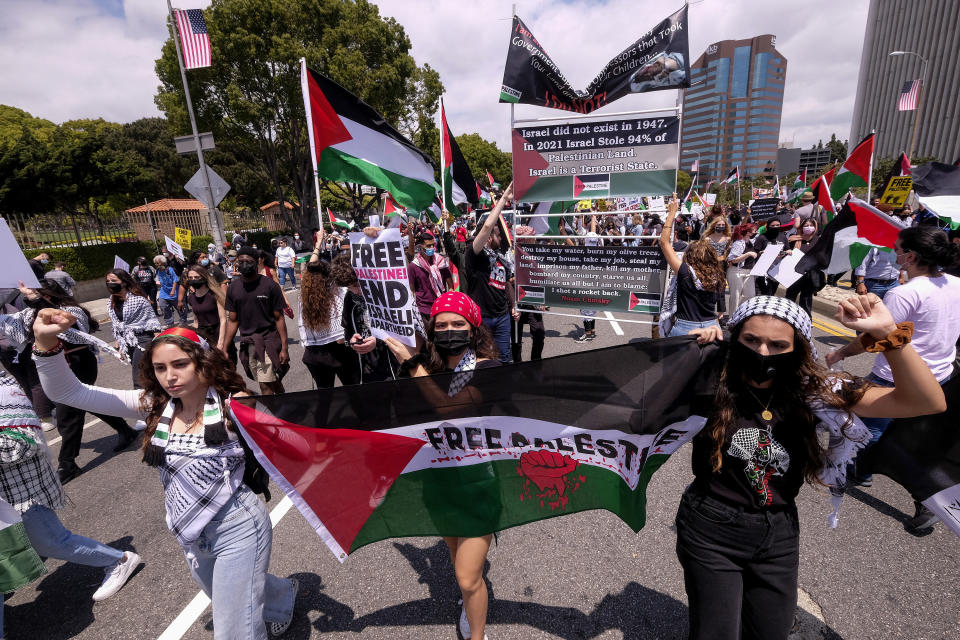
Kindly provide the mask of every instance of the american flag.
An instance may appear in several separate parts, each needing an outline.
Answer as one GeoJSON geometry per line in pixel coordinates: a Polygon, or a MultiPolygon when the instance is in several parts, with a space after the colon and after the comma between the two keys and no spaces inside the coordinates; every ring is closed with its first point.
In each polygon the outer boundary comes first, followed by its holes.
{"type": "Polygon", "coordinates": [[[181,42],[185,68],[191,69],[211,66],[211,46],[208,32],[203,16],[202,10],[198,9],[181,10],[177,9],[174,13],[181,42]]]}
{"type": "Polygon", "coordinates": [[[920,79],[914,79],[916,80],[906,81],[903,86],[899,97],[898,106],[898,111],[906,111],[915,110],[917,106],[920,88],[920,79]]]}

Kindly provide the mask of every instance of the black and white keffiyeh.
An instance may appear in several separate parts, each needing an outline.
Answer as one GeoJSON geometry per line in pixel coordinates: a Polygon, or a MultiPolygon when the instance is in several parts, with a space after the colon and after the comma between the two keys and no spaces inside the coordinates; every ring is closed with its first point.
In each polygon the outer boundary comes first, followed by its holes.
{"type": "MultiPolygon", "coordinates": [[[[660,315],[660,319],[658,323],[661,336],[668,337],[676,321],[678,288],[679,273],[676,273],[671,279],[660,315]]],[[[688,266],[693,283],[697,290],[702,291],[704,290],[703,284],[699,279],[693,269],[688,266]]]]}
{"type": "Polygon", "coordinates": [[[123,302],[122,309],[123,321],[118,318],[111,303],[107,309],[112,323],[114,336],[124,352],[128,348],[141,348],[137,340],[136,333],[153,332],[158,332],[162,330],[161,324],[148,299],[138,295],[128,294],[123,302]]]}
{"type": "MultiPolygon", "coordinates": [[[[0,314],[0,333],[16,344],[18,351],[22,351],[32,340],[32,326],[38,312],[30,307],[14,314],[0,314]]],[[[123,360],[122,354],[107,343],[89,334],[89,326],[86,315],[80,307],[66,306],[61,308],[77,317],[77,327],[68,329],[58,334],[58,338],[69,344],[85,344],[112,355],[118,359],[123,360]]]]}
{"type": "Polygon", "coordinates": [[[448,391],[448,396],[452,397],[459,393],[469,382],[473,376],[477,361],[475,352],[471,349],[467,348],[454,370],[455,374],[452,378],[448,391]]]}
{"type": "Polygon", "coordinates": [[[810,316],[798,305],[789,299],[773,296],[756,296],[740,304],[731,317],[729,326],[733,327],[740,324],[748,318],[755,315],[770,315],[781,319],[792,325],[813,348],[812,331],[812,322],[810,316]]]}

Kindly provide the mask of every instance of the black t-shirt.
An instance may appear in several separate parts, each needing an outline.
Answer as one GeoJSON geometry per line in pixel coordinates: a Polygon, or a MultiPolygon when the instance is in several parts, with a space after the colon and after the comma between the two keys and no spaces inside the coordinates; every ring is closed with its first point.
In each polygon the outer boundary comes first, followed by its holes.
{"type": "Polygon", "coordinates": [[[242,337],[256,333],[265,333],[276,329],[275,311],[282,313],[285,303],[280,286],[270,278],[258,274],[256,281],[248,282],[240,277],[232,279],[226,294],[225,307],[226,312],[236,312],[239,325],[238,331],[242,337]]]}
{"type": "Polygon", "coordinates": [[[148,288],[154,285],[156,274],[155,270],[148,266],[142,266],[138,265],[133,270],[131,274],[141,287],[148,288]]]}
{"type": "Polygon", "coordinates": [[[706,322],[717,318],[714,308],[721,294],[716,291],[698,290],[694,282],[693,271],[686,262],[682,263],[677,275],[677,318],[694,322],[706,322]]]}
{"type": "Polygon", "coordinates": [[[808,459],[808,454],[803,442],[801,430],[796,421],[770,405],[773,419],[767,423],[760,415],[770,396],[770,390],[753,389],[759,401],[746,392],[738,395],[736,402],[736,428],[727,434],[722,450],[722,465],[719,472],[712,472],[713,443],[704,430],[693,439],[692,466],[695,477],[694,486],[697,490],[727,503],[742,506],[745,510],[754,511],[793,505],[804,481],[803,470],[808,459]]]}
{"type": "Polygon", "coordinates": [[[186,295],[192,311],[196,314],[198,326],[202,326],[219,325],[220,322],[216,298],[209,290],[202,296],[198,296],[192,291],[186,295]]]}
{"type": "Polygon", "coordinates": [[[469,246],[465,254],[466,267],[469,274],[469,295],[480,307],[483,318],[496,318],[507,314],[509,310],[506,286],[511,275],[505,259],[499,253],[482,250],[479,254],[475,254],[469,246]]]}

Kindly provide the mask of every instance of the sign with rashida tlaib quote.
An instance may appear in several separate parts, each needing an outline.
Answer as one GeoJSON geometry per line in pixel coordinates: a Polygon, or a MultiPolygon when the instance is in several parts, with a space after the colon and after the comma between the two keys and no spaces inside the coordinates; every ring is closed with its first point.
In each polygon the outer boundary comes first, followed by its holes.
{"type": "Polygon", "coordinates": [[[666,275],[666,262],[660,247],[547,245],[518,242],[516,246],[517,266],[516,271],[517,301],[525,304],[652,314],[659,313],[666,275]]]}
{"type": "MultiPolygon", "coordinates": [[[[509,47],[503,77],[500,102],[530,104],[587,114],[628,94],[687,87],[690,83],[687,8],[683,7],[657,24],[610,61],[584,91],[574,89],[537,39],[519,17],[514,16],[509,47]]],[[[588,11],[592,15],[583,17],[598,25],[598,29],[604,30],[606,26],[600,18],[594,19],[593,13],[599,13],[599,9],[588,11]]],[[[609,37],[605,32],[602,39],[609,37]]]]}
{"type": "Polygon", "coordinates": [[[674,192],[678,163],[679,118],[674,115],[657,117],[631,117],[612,119],[573,119],[541,124],[531,121],[530,126],[518,123],[512,133],[512,143],[515,199],[526,202],[659,195],[674,192]]]}

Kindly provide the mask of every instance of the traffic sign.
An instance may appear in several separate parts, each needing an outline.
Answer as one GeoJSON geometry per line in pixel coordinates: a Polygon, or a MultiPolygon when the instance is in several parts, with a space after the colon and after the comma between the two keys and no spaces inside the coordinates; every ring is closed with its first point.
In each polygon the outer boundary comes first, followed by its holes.
{"type": "MultiPolygon", "coordinates": [[[[212,206],[215,207],[224,199],[231,188],[211,167],[207,166],[206,169],[214,195],[212,206]]],[[[210,207],[202,174],[202,169],[199,169],[193,176],[185,186],[185,190],[206,206],[210,207]]]]}

